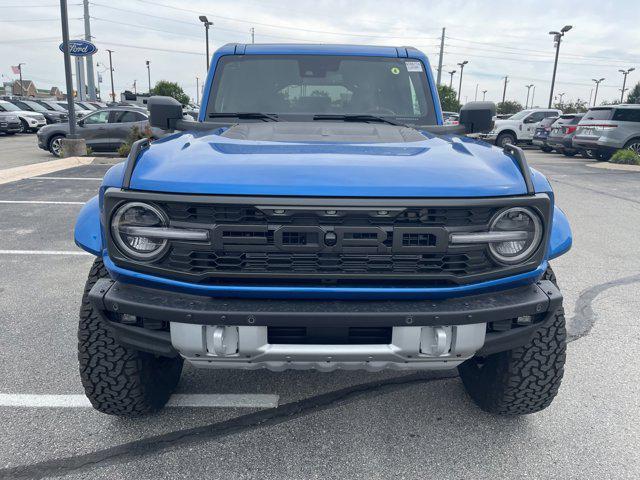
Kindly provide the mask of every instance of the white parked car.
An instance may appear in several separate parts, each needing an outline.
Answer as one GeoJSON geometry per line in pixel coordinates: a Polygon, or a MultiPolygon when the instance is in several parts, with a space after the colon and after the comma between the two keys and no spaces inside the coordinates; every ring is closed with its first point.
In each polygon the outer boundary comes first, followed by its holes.
{"type": "Polygon", "coordinates": [[[498,146],[503,147],[507,144],[527,143],[531,143],[535,131],[540,122],[546,118],[555,117],[559,117],[563,112],[556,109],[527,109],[519,112],[506,119],[496,119],[494,128],[488,133],[479,135],[479,138],[495,143],[498,146]]]}
{"type": "Polygon", "coordinates": [[[0,112],[9,112],[16,115],[20,119],[21,125],[21,132],[25,133],[30,131],[34,132],[47,123],[43,114],[32,111],[26,111],[7,101],[0,100],[0,112]]]}

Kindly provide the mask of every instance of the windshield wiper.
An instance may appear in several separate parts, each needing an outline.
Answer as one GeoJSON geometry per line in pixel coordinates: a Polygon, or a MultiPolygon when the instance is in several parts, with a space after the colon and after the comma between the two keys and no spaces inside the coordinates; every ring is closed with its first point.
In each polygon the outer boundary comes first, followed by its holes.
{"type": "Polygon", "coordinates": [[[376,122],[383,123],[391,125],[398,126],[408,127],[408,125],[390,120],[379,116],[367,114],[317,114],[319,115],[314,115],[313,120],[339,120],[357,122],[376,122]]]}
{"type": "Polygon", "coordinates": [[[208,118],[220,118],[231,117],[241,119],[259,119],[261,120],[278,122],[279,120],[278,116],[273,114],[264,113],[258,112],[239,112],[235,113],[209,113],[208,118]]]}

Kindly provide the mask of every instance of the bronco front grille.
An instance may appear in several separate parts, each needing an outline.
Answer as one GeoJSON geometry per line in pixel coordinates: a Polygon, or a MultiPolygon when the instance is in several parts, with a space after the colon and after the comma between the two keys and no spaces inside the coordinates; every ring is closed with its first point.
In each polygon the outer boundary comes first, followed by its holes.
{"type": "Polygon", "coordinates": [[[485,244],[453,245],[449,243],[450,233],[486,231],[493,216],[503,208],[516,205],[531,205],[538,209],[546,225],[550,204],[548,197],[542,195],[492,199],[342,199],[193,196],[124,191],[108,191],[105,210],[107,217],[121,202],[129,199],[153,203],[166,213],[171,227],[208,230],[209,241],[171,241],[165,256],[151,262],[136,262],[122,255],[109,238],[109,252],[114,262],[123,267],[196,283],[240,285],[244,284],[365,285],[439,286],[472,283],[532,269],[542,261],[544,248],[525,265],[510,267],[495,264],[485,244]]]}

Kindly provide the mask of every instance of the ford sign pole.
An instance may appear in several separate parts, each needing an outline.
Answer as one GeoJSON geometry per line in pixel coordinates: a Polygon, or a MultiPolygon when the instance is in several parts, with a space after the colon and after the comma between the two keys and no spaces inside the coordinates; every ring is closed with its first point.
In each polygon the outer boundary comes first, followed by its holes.
{"type": "Polygon", "coordinates": [[[69,36],[68,23],[67,0],[60,0],[61,20],[62,26],[63,48],[67,97],[69,120],[69,134],[63,143],[62,156],[69,155],[86,155],[86,147],[84,139],[80,139],[76,132],[76,117],[74,108],[73,93],[73,86],[69,48],[69,36]]]}

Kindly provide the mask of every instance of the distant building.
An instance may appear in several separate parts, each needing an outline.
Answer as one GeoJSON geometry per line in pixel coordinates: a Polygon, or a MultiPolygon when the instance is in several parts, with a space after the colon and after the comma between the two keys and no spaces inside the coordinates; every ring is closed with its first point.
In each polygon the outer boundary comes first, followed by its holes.
{"type": "Polygon", "coordinates": [[[64,99],[65,96],[58,87],[53,87],[49,89],[38,89],[33,81],[29,80],[22,80],[22,85],[18,79],[12,82],[5,82],[0,88],[0,94],[8,97],[17,96],[36,98],[44,98],[49,99],[54,98],[60,100],[64,99]]]}
{"type": "Polygon", "coordinates": [[[19,80],[14,80],[13,85],[12,94],[16,96],[34,97],[38,96],[38,92],[36,87],[33,81],[29,80],[22,80],[22,85],[19,80]]]}

